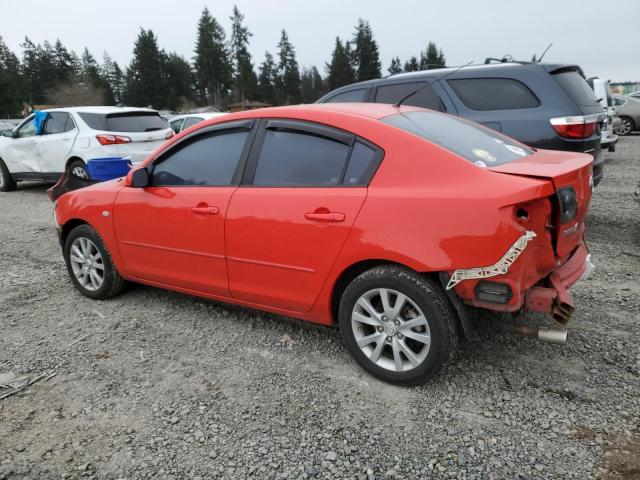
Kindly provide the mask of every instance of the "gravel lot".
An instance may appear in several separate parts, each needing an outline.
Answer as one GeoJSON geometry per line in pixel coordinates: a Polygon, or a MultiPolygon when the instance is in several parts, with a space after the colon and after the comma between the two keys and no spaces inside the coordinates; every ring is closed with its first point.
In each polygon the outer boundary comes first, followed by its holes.
{"type": "MultiPolygon", "coordinates": [[[[592,277],[572,288],[578,309],[572,321],[568,345],[562,348],[504,334],[487,325],[479,329],[480,341],[462,344],[458,358],[446,376],[424,387],[402,388],[381,383],[363,372],[348,355],[336,330],[141,286],[131,286],[121,297],[101,303],[81,297],[68,279],[52,225],[52,207],[41,184],[23,186],[16,192],[0,195],[0,384],[14,377],[45,378],[0,402],[0,478],[193,478],[355,478],[480,478],[640,478],[640,207],[631,196],[640,176],[640,135],[621,139],[617,153],[609,153],[604,181],[596,191],[588,221],[588,240],[597,269],[592,277]]],[[[0,388],[0,397],[11,389],[0,388]]]]}

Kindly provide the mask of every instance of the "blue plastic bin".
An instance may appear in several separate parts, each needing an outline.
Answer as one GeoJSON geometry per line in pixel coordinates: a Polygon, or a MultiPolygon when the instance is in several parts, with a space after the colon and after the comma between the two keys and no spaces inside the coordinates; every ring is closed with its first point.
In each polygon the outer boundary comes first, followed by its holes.
{"type": "Polygon", "coordinates": [[[90,160],[87,163],[87,167],[88,173],[91,179],[97,181],[104,181],[126,176],[130,170],[132,165],[130,160],[117,157],[112,158],[102,158],[90,160]]]}

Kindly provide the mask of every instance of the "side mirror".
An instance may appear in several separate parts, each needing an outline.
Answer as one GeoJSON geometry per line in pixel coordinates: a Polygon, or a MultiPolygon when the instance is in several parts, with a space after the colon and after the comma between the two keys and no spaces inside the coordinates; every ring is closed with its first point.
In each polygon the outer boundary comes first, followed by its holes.
{"type": "Polygon", "coordinates": [[[10,129],[5,129],[7,130],[3,130],[1,133],[2,136],[7,137],[13,138],[14,136],[14,131],[10,129]]]}
{"type": "Polygon", "coordinates": [[[139,168],[141,169],[134,170],[131,175],[130,186],[133,188],[144,188],[149,186],[150,181],[150,177],[149,172],[147,168],[139,168]]]}

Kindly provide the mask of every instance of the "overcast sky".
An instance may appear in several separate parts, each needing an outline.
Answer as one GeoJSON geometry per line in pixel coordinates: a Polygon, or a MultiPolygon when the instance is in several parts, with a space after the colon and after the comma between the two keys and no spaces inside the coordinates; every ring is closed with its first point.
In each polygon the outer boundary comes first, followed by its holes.
{"type": "Polygon", "coordinates": [[[498,57],[510,53],[514,58],[529,60],[534,52],[540,53],[550,42],[554,44],[544,61],[577,63],[582,66],[586,74],[616,81],[640,81],[640,55],[637,50],[640,37],[640,0],[617,0],[613,2],[589,0],[484,0],[433,1],[423,0],[178,0],[110,0],[103,2],[88,0],[1,0],[0,33],[11,49],[20,54],[19,46],[26,34],[33,42],[54,41],[59,37],[67,47],[79,52],[86,46],[99,59],[105,50],[122,65],[128,64],[139,28],[150,28],[157,34],[161,48],[192,58],[197,22],[205,5],[229,33],[232,5],[238,5],[253,36],[250,47],[256,66],[262,61],[265,50],[275,52],[281,29],[285,27],[295,48],[300,66],[318,65],[324,75],[324,63],[329,60],[335,37],[350,38],[359,17],[367,19],[371,24],[380,48],[384,75],[392,57],[399,56],[402,61],[424,49],[428,41],[434,41],[444,51],[448,65],[460,65],[470,61],[481,62],[488,56],[498,57]]]}

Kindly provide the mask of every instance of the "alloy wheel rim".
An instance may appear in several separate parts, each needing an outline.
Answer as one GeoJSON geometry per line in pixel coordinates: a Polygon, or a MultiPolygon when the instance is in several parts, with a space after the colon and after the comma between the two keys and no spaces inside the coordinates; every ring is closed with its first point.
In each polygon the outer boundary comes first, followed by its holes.
{"type": "Polygon", "coordinates": [[[4,177],[4,173],[0,168],[0,188],[4,187],[5,181],[4,177]]]}
{"type": "Polygon", "coordinates": [[[88,175],[83,167],[78,166],[73,168],[72,173],[73,174],[77,177],[83,179],[88,179],[88,175]]]}
{"type": "Polygon", "coordinates": [[[424,314],[414,301],[404,294],[395,290],[383,288],[378,288],[369,291],[360,296],[356,302],[352,311],[351,324],[356,343],[360,349],[371,362],[384,369],[397,372],[405,372],[415,369],[423,363],[429,353],[431,342],[431,336],[428,322],[424,314]]]}
{"type": "Polygon", "coordinates": [[[631,129],[631,122],[625,119],[621,121],[621,125],[618,130],[617,133],[620,135],[626,135],[630,133],[631,129]]]}
{"type": "Polygon", "coordinates": [[[80,237],[75,239],[71,246],[69,258],[74,275],[82,287],[90,291],[95,291],[99,289],[104,282],[105,267],[102,255],[94,243],[86,237],[80,237]]]}

